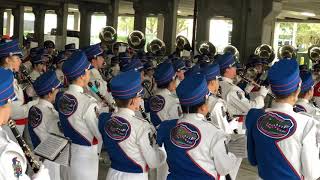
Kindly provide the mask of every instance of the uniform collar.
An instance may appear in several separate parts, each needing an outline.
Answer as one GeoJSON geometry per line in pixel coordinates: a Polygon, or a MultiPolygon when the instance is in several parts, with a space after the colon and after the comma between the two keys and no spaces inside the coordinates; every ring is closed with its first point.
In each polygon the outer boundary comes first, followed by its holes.
{"type": "Polygon", "coordinates": [[[171,95],[172,93],[166,88],[162,89],[158,89],[158,93],[163,93],[171,95]]]}
{"type": "Polygon", "coordinates": [[[68,90],[75,92],[78,92],[83,93],[84,89],[83,91],[83,88],[75,84],[72,84],[70,85],[68,90]]]}
{"type": "Polygon", "coordinates": [[[293,111],[293,105],[286,103],[276,103],[278,102],[274,103],[272,106],[272,109],[279,109],[289,111],[293,111]]]}
{"type": "Polygon", "coordinates": [[[135,116],[135,112],[132,110],[128,108],[119,108],[118,111],[119,114],[125,114],[131,116],[135,116]]]}
{"type": "Polygon", "coordinates": [[[223,81],[225,81],[233,84],[233,80],[229,78],[225,77],[222,77],[223,81]]]}
{"type": "Polygon", "coordinates": [[[52,103],[51,103],[48,101],[44,99],[39,99],[39,105],[40,105],[44,107],[54,108],[52,103]]]}
{"type": "Polygon", "coordinates": [[[297,102],[307,103],[308,105],[309,101],[309,100],[301,98],[299,98],[297,102]]]}
{"type": "Polygon", "coordinates": [[[199,113],[191,113],[189,114],[185,114],[183,115],[183,119],[190,120],[204,120],[205,118],[205,116],[199,113]]]}

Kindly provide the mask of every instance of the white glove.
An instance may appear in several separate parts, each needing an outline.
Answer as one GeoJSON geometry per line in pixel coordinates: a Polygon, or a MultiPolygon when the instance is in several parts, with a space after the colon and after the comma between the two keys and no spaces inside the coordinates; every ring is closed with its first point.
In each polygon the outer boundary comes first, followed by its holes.
{"type": "Polygon", "coordinates": [[[45,165],[41,165],[40,169],[37,173],[32,176],[32,180],[50,180],[49,172],[48,169],[43,166],[45,165]]]}
{"type": "Polygon", "coordinates": [[[261,86],[259,92],[260,95],[264,97],[266,97],[269,91],[265,86],[261,86]]]}
{"type": "Polygon", "coordinates": [[[255,86],[250,83],[249,82],[246,86],[246,88],[244,89],[246,93],[250,93],[254,87],[255,86]]]}

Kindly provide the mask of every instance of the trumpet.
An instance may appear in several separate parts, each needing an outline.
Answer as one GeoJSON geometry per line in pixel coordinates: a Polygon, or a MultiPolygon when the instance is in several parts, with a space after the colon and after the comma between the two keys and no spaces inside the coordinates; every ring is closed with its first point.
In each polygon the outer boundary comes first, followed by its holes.
{"type": "Polygon", "coordinates": [[[14,120],[9,120],[8,123],[8,125],[10,128],[18,143],[22,149],[28,162],[30,165],[34,173],[37,173],[40,169],[40,163],[38,161],[37,162],[33,156],[29,147],[24,140],[20,134],[17,128],[16,129],[16,124],[14,120]]]}

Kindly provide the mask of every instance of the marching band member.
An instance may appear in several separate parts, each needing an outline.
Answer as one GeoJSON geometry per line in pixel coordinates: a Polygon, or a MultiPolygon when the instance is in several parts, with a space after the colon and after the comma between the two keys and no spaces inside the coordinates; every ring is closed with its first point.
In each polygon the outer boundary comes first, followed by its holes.
{"type": "Polygon", "coordinates": [[[72,57],[70,56],[77,50],[76,47],[75,43],[69,43],[71,44],[66,44],[65,47],[65,52],[64,50],[66,58],[72,57]]]}
{"type": "Polygon", "coordinates": [[[177,97],[175,96],[174,95],[176,88],[176,74],[172,65],[173,64],[167,63],[162,63],[156,68],[154,76],[157,86],[157,91],[155,92],[155,96],[151,97],[149,101],[151,120],[154,126],[157,127],[162,121],[172,119],[177,119],[181,115],[181,111],[177,97]]]}
{"type": "Polygon", "coordinates": [[[145,80],[141,83],[147,83],[148,87],[144,87],[144,99],[148,99],[151,96],[145,88],[148,88],[150,92],[152,92],[153,93],[155,89],[156,84],[153,76],[154,74],[155,67],[153,61],[149,61],[143,64],[144,77],[143,79],[145,80]]]}
{"type": "Polygon", "coordinates": [[[98,129],[98,121],[97,114],[99,110],[96,99],[89,95],[84,93],[84,89],[87,85],[90,79],[90,69],[91,65],[86,56],[83,52],[77,51],[66,61],[64,63],[62,69],[70,84],[67,90],[61,97],[57,97],[57,107],[62,128],[65,136],[70,138],[72,142],[71,149],[70,175],[72,180],[89,180],[87,179],[97,180],[98,176],[98,168],[100,148],[98,144],[102,139],[98,129]]]}
{"type": "Polygon", "coordinates": [[[236,159],[235,155],[227,152],[226,145],[227,138],[224,132],[218,129],[206,120],[205,117],[208,112],[208,107],[207,100],[209,93],[205,79],[202,74],[196,74],[187,77],[182,81],[177,89],[177,93],[182,107],[183,117],[177,120],[170,120],[162,122],[157,132],[157,142],[160,146],[164,144],[167,154],[167,160],[169,167],[169,174],[167,178],[168,180],[197,179],[219,179],[219,175],[226,175],[234,168],[236,159]]]}
{"type": "Polygon", "coordinates": [[[177,78],[176,81],[177,86],[179,85],[181,81],[185,78],[184,75],[184,74],[187,69],[185,63],[185,61],[184,60],[180,58],[175,58],[177,59],[174,59],[172,63],[173,63],[174,69],[175,69],[177,78]]]}
{"type": "Polygon", "coordinates": [[[124,72],[118,75],[111,80],[111,91],[114,98],[119,109],[118,112],[113,114],[109,113],[102,113],[99,117],[99,130],[103,137],[103,141],[111,160],[111,167],[108,172],[107,180],[148,180],[148,172],[149,168],[157,168],[165,162],[166,157],[164,152],[157,147],[155,140],[155,131],[151,124],[145,120],[136,116],[135,115],[135,111],[139,111],[139,107],[142,101],[143,89],[141,85],[140,73],[134,70],[129,70],[131,71],[124,72]]]}
{"type": "MultiPolygon", "coordinates": [[[[11,180],[13,179],[28,180],[30,179],[28,175],[26,175],[27,165],[27,160],[24,153],[19,145],[14,142],[10,140],[6,132],[2,128],[7,122],[9,118],[12,109],[10,105],[11,101],[15,99],[14,85],[13,87],[14,80],[12,71],[6,69],[0,68],[0,75],[2,79],[0,82],[0,163],[0,180],[11,180]]],[[[47,169],[42,166],[41,167],[38,173],[33,175],[31,179],[34,180],[50,180],[49,174],[47,169]]],[[[4,51],[1,51],[1,55],[3,55],[4,51]]]]}
{"type": "Polygon", "coordinates": [[[65,85],[66,84],[66,80],[62,70],[63,63],[67,60],[67,56],[66,58],[65,53],[66,52],[63,51],[59,52],[55,58],[54,63],[55,61],[56,66],[55,73],[56,71],[56,75],[59,81],[65,85]]]}
{"type": "MultiPolygon", "coordinates": [[[[12,109],[12,114],[11,112],[10,117],[14,120],[15,120],[18,131],[19,130],[20,134],[23,134],[24,128],[27,123],[27,118],[30,107],[37,103],[37,101],[31,101],[26,104],[25,105],[25,100],[23,90],[18,83],[17,79],[14,79],[14,90],[17,98],[18,99],[10,104],[10,105],[12,109]]],[[[21,63],[21,49],[20,51],[18,40],[13,40],[0,44],[0,66],[10,70],[15,73],[15,72],[19,72],[19,70],[21,63]]],[[[9,127],[5,126],[3,128],[7,131],[9,136],[11,140],[16,141],[9,127]]]]}
{"type": "Polygon", "coordinates": [[[319,124],[313,118],[293,111],[293,106],[297,101],[301,86],[301,81],[299,75],[298,63],[294,60],[288,59],[284,59],[275,63],[268,72],[268,78],[271,85],[271,90],[276,97],[275,102],[272,107],[265,110],[261,109],[251,109],[247,116],[246,121],[248,144],[248,159],[251,164],[258,167],[259,179],[270,180],[276,179],[287,180],[300,179],[313,180],[320,177],[320,172],[317,168],[320,166],[319,151],[319,145],[318,128],[319,124]]]}
{"type": "MultiPolygon", "coordinates": [[[[58,112],[54,108],[53,104],[55,100],[57,94],[62,86],[61,82],[58,80],[54,71],[48,71],[37,78],[33,85],[35,90],[37,94],[40,98],[38,103],[30,108],[28,117],[29,121],[29,131],[33,146],[35,148],[43,141],[47,138],[50,133],[53,133],[59,135],[63,135],[59,128],[59,119],[58,112]]],[[[66,177],[60,177],[60,165],[54,162],[48,160],[44,160],[43,164],[49,169],[49,174],[51,179],[58,180],[63,180],[68,178],[66,177]]]]}
{"type": "Polygon", "coordinates": [[[251,108],[264,108],[264,99],[268,93],[268,89],[266,89],[263,85],[260,89],[257,97],[252,100],[248,100],[245,96],[245,92],[239,87],[233,83],[233,79],[235,79],[237,75],[234,56],[230,53],[226,53],[218,57],[217,61],[219,64],[222,77],[222,81],[220,82],[222,97],[227,103],[227,110],[230,114],[231,117],[238,116],[242,116],[238,121],[240,126],[238,132],[243,134],[241,125],[243,121],[243,117],[251,108]]]}
{"type": "Polygon", "coordinates": [[[314,104],[316,107],[320,107],[320,63],[318,63],[313,66],[312,76],[315,83],[314,90],[314,95],[313,100],[314,98],[314,104]]]}
{"type": "Polygon", "coordinates": [[[307,72],[301,72],[300,70],[300,76],[302,80],[301,90],[299,96],[299,98],[294,107],[294,111],[297,112],[304,112],[310,115],[315,119],[319,121],[320,121],[320,109],[316,107],[310,102],[313,96],[314,88],[313,90],[314,83],[311,72],[305,71],[307,72]]]}
{"type": "MultiPolygon", "coordinates": [[[[90,71],[90,81],[98,90],[107,102],[107,103],[111,105],[115,103],[111,95],[108,91],[107,87],[107,83],[102,77],[99,70],[103,68],[104,66],[105,61],[103,55],[103,51],[100,46],[99,44],[95,44],[88,47],[84,49],[84,51],[88,59],[93,67],[90,71]]],[[[90,93],[94,97],[99,101],[104,101],[101,99],[91,90],[90,93]]]]}

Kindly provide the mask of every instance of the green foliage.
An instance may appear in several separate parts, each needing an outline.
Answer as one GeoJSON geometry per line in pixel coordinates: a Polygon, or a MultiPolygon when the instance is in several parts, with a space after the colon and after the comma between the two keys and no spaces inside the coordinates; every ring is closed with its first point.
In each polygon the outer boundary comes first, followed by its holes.
{"type": "Polygon", "coordinates": [[[178,34],[188,29],[188,24],[187,19],[182,18],[178,18],[177,21],[177,30],[176,34],[178,34]]]}

